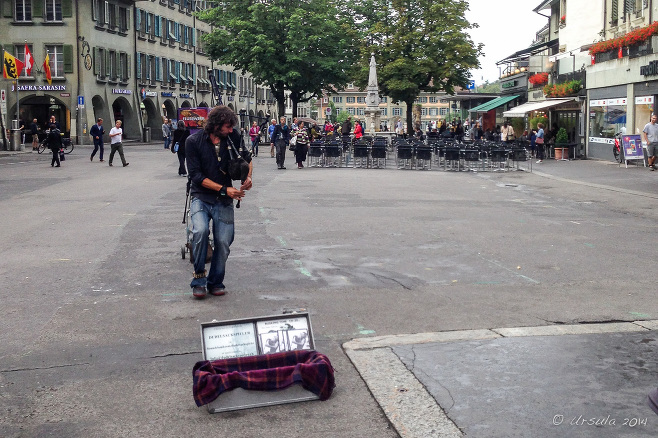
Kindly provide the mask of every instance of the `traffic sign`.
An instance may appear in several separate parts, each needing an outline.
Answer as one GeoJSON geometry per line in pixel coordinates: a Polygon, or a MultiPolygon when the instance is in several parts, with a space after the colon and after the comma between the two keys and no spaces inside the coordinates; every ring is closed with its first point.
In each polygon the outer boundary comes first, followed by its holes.
{"type": "Polygon", "coordinates": [[[1,91],[0,89],[0,111],[2,111],[3,115],[5,115],[7,111],[6,89],[2,89],[1,91]]]}
{"type": "Polygon", "coordinates": [[[468,84],[467,89],[472,90],[476,89],[475,88],[475,82],[474,80],[470,80],[468,84]]]}
{"type": "Polygon", "coordinates": [[[84,108],[85,103],[84,102],[84,96],[78,96],[78,107],[83,108],[84,108]]]}
{"type": "Polygon", "coordinates": [[[328,115],[328,116],[332,114],[332,109],[331,107],[327,107],[326,110],[326,115],[328,115]]]}

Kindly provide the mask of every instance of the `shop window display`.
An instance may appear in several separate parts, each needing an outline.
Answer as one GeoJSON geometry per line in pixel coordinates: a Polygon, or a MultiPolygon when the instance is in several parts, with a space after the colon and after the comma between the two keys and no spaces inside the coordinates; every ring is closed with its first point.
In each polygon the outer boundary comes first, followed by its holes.
{"type": "Polygon", "coordinates": [[[590,123],[589,136],[597,138],[614,138],[615,134],[626,131],[627,113],[626,99],[608,99],[610,100],[590,101],[590,123]]]}

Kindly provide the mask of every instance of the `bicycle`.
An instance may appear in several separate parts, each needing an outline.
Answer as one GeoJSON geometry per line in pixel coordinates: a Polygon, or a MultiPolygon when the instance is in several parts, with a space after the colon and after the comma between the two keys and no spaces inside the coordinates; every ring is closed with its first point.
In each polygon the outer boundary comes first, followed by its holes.
{"type": "MultiPolygon", "coordinates": [[[[62,149],[64,153],[65,154],[69,154],[73,151],[74,147],[74,146],[70,138],[63,138],[62,141],[62,149]]],[[[42,140],[39,145],[37,150],[38,154],[42,154],[48,147],[47,142],[47,138],[43,140],[42,140]]]]}
{"type": "Polygon", "coordinates": [[[616,162],[620,164],[623,163],[624,159],[623,152],[621,149],[622,145],[622,140],[621,136],[622,132],[621,131],[617,133],[616,133],[614,138],[613,153],[616,162]]]}

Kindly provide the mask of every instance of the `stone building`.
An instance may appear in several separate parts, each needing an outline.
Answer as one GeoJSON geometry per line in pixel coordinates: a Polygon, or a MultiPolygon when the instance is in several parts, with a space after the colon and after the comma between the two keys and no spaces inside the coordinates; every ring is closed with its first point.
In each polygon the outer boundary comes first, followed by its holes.
{"type": "MultiPolygon", "coordinates": [[[[101,116],[109,126],[122,119],[126,140],[142,140],[148,130],[154,140],[159,138],[163,118],[178,119],[178,108],[214,106],[209,75],[213,74],[217,81],[222,102],[238,112],[242,127],[248,126],[252,120],[264,121],[266,117],[275,117],[276,106],[269,89],[255,83],[249,74],[236,71],[231,66],[214,64],[207,55],[202,39],[213,27],[195,17],[194,12],[210,7],[212,2],[185,0],[158,0],[142,1],[120,0],[0,0],[0,43],[2,48],[22,61],[25,57],[25,44],[36,60],[30,77],[24,70],[18,82],[20,118],[27,123],[35,117],[42,126],[54,114],[65,134],[84,142],[89,142],[88,129],[101,116]],[[52,75],[52,85],[47,84],[42,65],[47,52],[49,56],[52,75]]],[[[3,115],[3,124],[8,128],[16,117],[16,89],[11,80],[3,80],[0,89],[5,91],[8,113],[3,115]]]]}

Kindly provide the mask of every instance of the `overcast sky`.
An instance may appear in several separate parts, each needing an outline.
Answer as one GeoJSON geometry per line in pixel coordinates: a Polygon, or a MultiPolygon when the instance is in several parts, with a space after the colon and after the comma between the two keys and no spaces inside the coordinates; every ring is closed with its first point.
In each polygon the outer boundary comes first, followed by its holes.
{"type": "Polygon", "coordinates": [[[497,80],[499,76],[499,70],[495,63],[517,51],[528,47],[534,40],[537,32],[547,23],[547,19],[531,11],[540,4],[542,0],[469,0],[470,10],[465,17],[470,21],[479,24],[479,29],[472,29],[470,33],[474,43],[484,43],[484,55],[480,60],[481,69],[472,71],[472,77],[478,84],[483,83],[482,77],[490,82],[497,80]]]}

